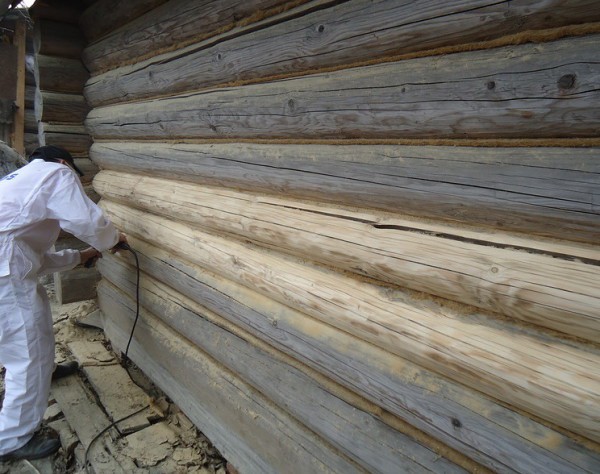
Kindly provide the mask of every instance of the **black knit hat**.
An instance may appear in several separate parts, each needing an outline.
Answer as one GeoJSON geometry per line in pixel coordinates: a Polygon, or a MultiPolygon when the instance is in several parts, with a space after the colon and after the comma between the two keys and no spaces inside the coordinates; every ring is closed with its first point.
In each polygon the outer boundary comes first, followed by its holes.
{"type": "Polygon", "coordinates": [[[34,159],[42,159],[49,162],[57,162],[62,159],[68,162],[71,166],[79,175],[79,176],[83,176],[84,174],[75,164],[72,155],[66,150],[62,148],[52,145],[48,145],[37,148],[33,152],[29,157],[29,161],[32,161],[34,159]]]}

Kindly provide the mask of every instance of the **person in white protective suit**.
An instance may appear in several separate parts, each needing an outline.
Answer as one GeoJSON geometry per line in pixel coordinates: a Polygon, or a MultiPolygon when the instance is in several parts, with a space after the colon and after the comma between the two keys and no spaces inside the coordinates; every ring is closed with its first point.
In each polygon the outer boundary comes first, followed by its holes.
{"type": "Polygon", "coordinates": [[[99,207],[87,197],[75,170],[80,174],[70,154],[59,147],[45,146],[32,152],[29,164],[0,179],[0,364],[5,367],[5,394],[0,416],[0,461],[15,459],[37,459],[56,452],[61,445],[55,434],[38,430],[47,406],[54,365],[54,337],[50,304],[44,288],[37,283],[39,275],[71,269],[80,264],[101,256],[100,252],[113,248],[119,242],[126,242],[126,237],[115,229],[99,207]],[[51,251],[61,228],[92,246],[82,251],[68,249],[57,252],[51,251]]]}

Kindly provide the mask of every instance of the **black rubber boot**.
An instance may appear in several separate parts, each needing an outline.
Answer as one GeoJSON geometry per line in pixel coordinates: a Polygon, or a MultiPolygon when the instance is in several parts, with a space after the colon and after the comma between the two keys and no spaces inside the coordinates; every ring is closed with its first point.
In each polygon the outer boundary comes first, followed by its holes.
{"type": "Polygon", "coordinates": [[[15,450],[0,457],[0,462],[4,462],[14,460],[22,460],[20,459],[33,460],[43,458],[55,453],[62,446],[56,432],[48,432],[47,428],[44,432],[40,431],[36,432],[29,442],[22,447],[15,450]]]}
{"type": "Polygon", "coordinates": [[[78,361],[71,361],[66,363],[58,364],[56,367],[52,375],[52,380],[56,380],[67,376],[76,373],[79,367],[78,361]]]}

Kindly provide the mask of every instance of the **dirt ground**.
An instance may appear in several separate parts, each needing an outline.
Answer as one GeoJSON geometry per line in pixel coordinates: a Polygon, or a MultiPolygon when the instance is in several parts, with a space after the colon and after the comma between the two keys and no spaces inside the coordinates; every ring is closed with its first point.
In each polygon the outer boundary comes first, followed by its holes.
{"type": "MultiPolygon", "coordinates": [[[[91,364],[79,359],[82,366],[78,374],[62,379],[60,387],[54,382],[44,423],[59,431],[62,447],[57,454],[42,460],[0,463],[0,474],[11,473],[33,473],[50,474],[59,473],[114,472],[114,466],[109,471],[92,463],[87,471],[84,467],[84,454],[89,442],[81,428],[88,424],[80,419],[76,409],[75,416],[64,398],[69,396],[71,390],[68,384],[72,384],[74,388],[81,387],[90,394],[89,399],[99,407],[102,420],[89,420],[99,426],[110,425],[116,401],[105,394],[98,394],[91,369],[102,370],[102,376],[108,380],[107,385],[121,376],[124,369],[116,361],[116,357],[100,329],[79,326],[75,323],[97,309],[96,300],[60,305],[55,302],[52,284],[47,282],[46,287],[52,302],[57,362],[77,359],[71,349],[76,347],[85,349],[89,347],[101,349],[87,356],[99,363],[91,364]],[[115,359],[113,364],[104,364],[109,359],[115,359]]],[[[91,447],[97,451],[105,450],[116,464],[122,467],[123,472],[134,472],[160,474],[166,473],[232,474],[236,472],[178,407],[155,386],[136,368],[130,370],[150,401],[156,415],[144,417],[145,427],[138,429],[132,428],[126,435],[115,431],[116,435],[103,438],[104,447],[91,447]]],[[[127,375],[125,386],[120,386],[119,391],[135,390],[140,391],[127,375]]],[[[0,388],[3,397],[3,369],[0,388]]]]}

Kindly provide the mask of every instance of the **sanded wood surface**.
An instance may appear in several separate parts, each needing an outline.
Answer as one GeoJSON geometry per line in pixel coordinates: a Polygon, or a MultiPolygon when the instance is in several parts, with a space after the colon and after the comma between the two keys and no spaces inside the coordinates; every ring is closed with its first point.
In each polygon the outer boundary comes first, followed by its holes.
{"type": "Polygon", "coordinates": [[[37,56],[37,61],[39,73],[39,88],[44,91],[72,93],[81,93],[88,78],[89,74],[80,59],[65,58],[43,55],[37,55],[37,56]]]}
{"type": "MultiPolygon", "coordinates": [[[[457,0],[451,1],[437,0],[416,2],[380,0],[352,0],[347,2],[332,2],[332,7],[311,12],[312,1],[303,7],[309,13],[296,18],[295,11],[282,15],[277,23],[257,31],[250,27],[248,32],[235,30],[217,40],[212,38],[199,43],[129,65],[92,78],[86,87],[88,97],[95,105],[187,91],[233,81],[253,79],[354,63],[359,61],[493,38],[532,29],[556,27],[583,22],[600,20],[600,4],[592,0],[570,1],[553,0],[521,1],[457,0]]],[[[147,47],[139,46],[140,29],[132,24],[127,31],[88,48],[83,59],[92,72],[127,59],[124,55],[133,46],[133,55],[148,51],[147,47]]],[[[179,18],[183,31],[193,24],[187,16],[179,18]]],[[[174,21],[178,20],[157,10],[156,15],[174,21]]],[[[169,25],[170,38],[179,30],[169,25]]],[[[155,32],[154,22],[143,31],[155,32]]],[[[200,15],[197,22],[209,21],[200,15]]],[[[213,2],[219,6],[227,2],[213,2]]],[[[193,16],[199,12],[188,11],[193,16]]]]}
{"type": "Polygon", "coordinates": [[[315,199],[319,201],[374,208],[449,221],[484,224],[493,228],[524,231],[530,234],[554,236],[563,239],[596,242],[600,239],[599,195],[600,191],[600,153],[599,149],[555,148],[500,148],[376,146],[324,145],[266,145],[246,143],[216,144],[185,144],[108,142],[94,144],[90,150],[91,158],[105,168],[152,175],[172,179],[315,199]]]}
{"type": "MultiPolygon", "coordinates": [[[[82,59],[92,73],[100,69],[112,68],[125,61],[131,61],[163,48],[169,48],[198,37],[203,38],[212,36],[224,28],[230,28],[236,23],[254,14],[260,14],[269,9],[286,3],[290,0],[248,0],[241,2],[234,0],[205,0],[193,2],[186,0],[172,0],[161,5],[132,21],[120,29],[109,34],[101,40],[88,46],[83,53],[82,59]]],[[[324,3],[320,0],[315,3],[324,3]]]]}
{"type": "MultiPolygon", "coordinates": [[[[310,208],[297,201],[264,197],[218,188],[107,171],[103,171],[95,178],[94,187],[103,197],[165,217],[194,224],[206,229],[233,234],[250,241],[348,271],[493,311],[600,343],[600,296],[597,290],[600,285],[600,260],[593,265],[555,257],[452,240],[435,236],[424,235],[416,229],[398,229],[380,222],[377,215],[356,214],[351,210],[322,206],[310,208]]],[[[478,241],[485,242],[484,233],[478,241]]]]}
{"type": "Polygon", "coordinates": [[[600,117],[590,104],[600,100],[600,65],[597,61],[599,35],[591,35],[535,45],[531,44],[382,64],[261,84],[184,94],[162,99],[94,108],[85,120],[94,138],[132,139],[137,138],[169,139],[180,138],[400,138],[505,138],[584,137],[597,136],[600,125],[600,117]]]}
{"type": "MultiPolygon", "coordinates": [[[[384,412],[374,412],[381,417],[387,410],[480,463],[498,472],[536,472],[542,470],[552,472],[595,472],[600,464],[600,454],[552,429],[535,422],[523,414],[505,407],[475,391],[440,376],[292,309],[166,251],[130,236],[130,243],[138,254],[144,273],[152,276],[253,335],[383,408],[384,412]]],[[[133,258],[126,254],[118,254],[117,258],[106,257],[99,262],[99,269],[113,280],[119,288],[131,292],[134,282],[133,258]]],[[[382,416],[385,422],[394,426],[394,417],[382,416]]],[[[143,290],[144,301],[149,295],[143,290]]]]}
{"type": "MultiPolygon", "coordinates": [[[[246,333],[230,329],[222,318],[145,274],[142,291],[145,307],[168,326],[179,333],[244,380],[296,419],[358,463],[367,471],[394,474],[398,472],[465,472],[438,454],[382,422],[374,416],[345,401],[328,386],[320,383],[311,376],[312,371],[297,364],[294,359],[272,350],[268,345],[258,343],[246,333]]],[[[135,287],[131,281],[120,278],[120,273],[106,272],[106,278],[119,288],[123,289],[129,298],[119,300],[128,307],[130,314],[135,314],[135,287]]],[[[346,398],[353,398],[350,392],[346,398]]]]}
{"type": "MultiPolygon", "coordinates": [[[[290,465],[299,472],[366,472],[357,465],[341,455],[330,445],[300,424],[235,375],[151,314],[144,311],[138,322],[130,349],[131,358],[160,388],[166,392],[233,465],[244,466],[245,472],[261,474],[285,472],[290,465]]],[[[102,310],[108,317],[105,322],[105,331],[115,346],[125,348],[133,320],[129,306],[122,303],[123,294],[104,280],[99,287],[99,303],[102,310]]]]}
{"type": "Polygon", "coordinates": [[[549,345],[531,335],[514,333],[494,327],[493,320],[455,312],[452,308],[412,299],[398,291],[361,281],[321,268],[309,266],[298,261],[206,233],[195,227],[105,201],[104,207],[117,227],[137,236],[151,236],[151,242],[159,242],[167,249],[226,277],[257,290],[269,297],[414,362],[566,428],[595,440],[599,440],[600,400],[600,355],[557,344],[549,345]]]}

